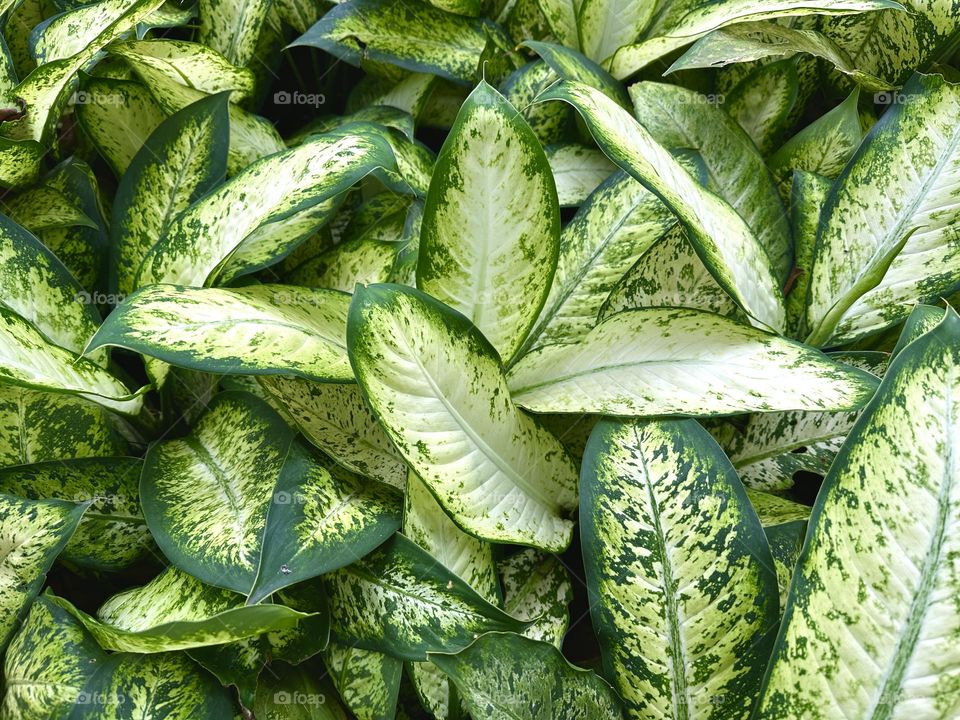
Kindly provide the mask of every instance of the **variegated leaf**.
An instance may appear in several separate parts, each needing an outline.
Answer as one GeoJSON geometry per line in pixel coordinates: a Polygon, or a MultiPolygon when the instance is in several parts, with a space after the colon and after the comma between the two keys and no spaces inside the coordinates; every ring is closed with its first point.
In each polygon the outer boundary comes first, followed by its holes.
{"type": "Polygon", "coordinates": [[[561,142],[568,129],[571,116],[569,109],[561,105],[547,105],[533,104],[537,96],[559,79],[551,67],[542,61],[532,61],[513,72],[504,82],[501,87],[502,94],[516,108],[522,108],[522,116],[542,145],[546,145],[561,142]]]}
{"type": "Polygon", "coordinates": [[[359,385],[399,451],[459,526],[481,539],[525,544],[560,551],[570,542],[572,523],[566,517],[576,505],[576,469],[557,440],[512,404],[496,352],[467,319],[419,291],[390,284],[356,289],[348,322],[348,350],[359,385]]]}
{"type": "Polygon", "coordinates": [[[944,319],[944,308],[926,305],[917,305],[913,309],[905,322],[897,342],[891,353],[891,359],[900,353],[910,343],[932,329],[944,319]]]}
{"type": "Polygon", "coordinates": [[[569,606],[573,599],[573,590],[569,575],[560,560],[555,556],[529,548],[520,551],[498,563],[503,587],[503,608],[509,614],[522,620],[535,621],[523,633],[526,637],[550,643],[560,649],[570,621],[569,606]]]}
{"type": "Polygon", "coordinates": [[[106,346],[119,346],[175,365],[205,372],[261,375],[266,374],[286,374],[326,381],[348,382],[354,379],[346,352],[346,319],[350,297],[340,292],[276,285],[253,285],[238,289],[188,288],[171,285],[151,285],[135,292],[113,311],[90,342],[88,350],[106,346]]]}
{"type": "Polygon", "coordinates": [[[226,60],[236,66],[250,65],[255,58],[258,40],[271,4],[268,0],[198,0],[199,30],[198,39],[204,45],[222,54],[226,60]]]}
{"type": "Polygon", "coordinates": [[[0,469],[0,492],[34,500],[58,499],[90,504],[72,537],[61,553],[60,560],[97,570],[116,571],[126,568],[151,550],[153,543],[140,510],[138,486],[142,460],[131,457],[64,459],[0,469]]]}
{"type": "Polygon", "coordinates": [[[752,72],[732,89],[725,98],[724,109],[750,137],[762,155],[767,156],[775,149],[787,127],[791,124],[804,98],[796,62],[791,58],[763,65],[752,72]]]}
{"type": "Polygon", "coordinates": [[[254,163],[193,205],[176,220],[143,261],[136,280],[139,286],[162,281],[197,286],[215,282],[219,270],[245,237],[266,223],[276,221],[330,198],[345,190],[377,167],[392,165],[392,153],[383,139],[375,134],[331,134],[314,138],[293,149],[277,153],[254,163]]]}
{"type": "Polygon", "coordinates": [[[519,632],[529,624],[511,617],[485,600],[459,577],[445,568],[428,553],[400,533],[365,558],[327,576],[334,638],[341,643],[383,652],[402,660],[426,661],[428,651],[455,651],[465,646],[479,633],[496,630],[519,632]]]}
{"type": "Polygon", "coordinates": [[[581,205],[598,186],[618,169],[603,153],[596,149],[576,144],[559,144],[544,148],[555,182],[560,207],[575,207],[581,205]]]}
{"type": "Polygon", "coordinates": [[[960,277],[960,263],[954,226],[960,219],[960,206],[957,202],[960,173],[960,126],[946,119],[960,112],[960,86],[945,81],[939,76],[915,75],[901,92],[909,101],[892,105],[869,134],[835,184],[823,208],[810,278],[807,318],[810,344],[822,345],[847,343],[889,326],[906,317],[916,302],[925,302],[953,289],[960,277]]]}
{"type": "Polygon", "coordinates": [[[402,661],[382,653],[332,642],[324,656],[331,680],[347,707],[361,720],[395,720],[403,666],[402,661]]]}
{"type": "Polygon", "coordinates": [[[305,437],[337,462],[349,470],[401,489],[405,486],[407,470],[403,457],[399,454],[369,408],[356,384],[320,383],[298,378],[268,376],[260,378],[260,383],[289,414],[305,437]]]}
{"type": "Polygon", "coordinates": [[[602,420],[595,428],[588,443],[581,478],[581,530],[585,569],[594,623],[607,671],[626,702],[628,718],[747,718],[757,695],[779,615],[776,575],[763,529],[733,468],[715,441],[694,420],[630,421],[602,420]]]}
{"type": "Polygon", "coordinates": [[[176,217],[194,201],[221,182],[226,172],[229,125],[228,94],[224,93],[202,99],[167,118],[144,142],[121,179],[113,203],[110,274],[110,287],[123,297],[136,289],[135,278],[141,263],[158,238],[162,237],[176,217]]]}
{"type": "Polygon", "coordinates": [[[483,80],[462,107],[437,160],[424,207],[416,286],[468,317],[496,349],[506,363],[515,354],[543,305],[556,265],[560,227],[556,189],[547,159],[534,133],[510,103],[483,80]]]}
{"type": "Polygon", "coordinates": [[[0,650],[4,649],[44,582],[46,574],[75,531],[88,505],[60,500],[30,500],[0,493],[0,545],[3,549],[0,561],[0,650]]]}
{"type": "Polygon", "coordinates": [[[705,264],[720,284],[752,318],[771,329],[781,329],[785,320],[782,295],[768,254],[746,222],[728,203],[702,186],[638,123],[624,110],[600,92],[578,83],[562,83],[540,97],[545,100],[558,99],[570,103],[579,111],[601,148],[614,162],[662,199],[688,230],[688,236],[705,264]]]}
{"type": "Polygon", "coordinates": [[[586,56],[599,63],[605,61],[616,53],[619,48],[633,43],[643,33],[656,11],[656,3],[642,0],[581,0],[577,12],[577,26],[580,48],[586,56]]]}
{"type": "Polygon", "coordinates": [[[810,511],[810,507],[764,492],[747,490],[748,496],[761,521],[775,566],[778,580],[781,615],[787,600],[792,578],[805,538],[810,511]]]}
{"type": "Polygon", "coordinates": [[[960,693],[954,680],[960,657],[955,639],[960,631],[960,619],[955,600],[956,518],[959,502],[953,447],[960,425],[954,398],[960,387],[960,320],[952,309],[936,328],[908,345],[894,360],[874,398],[852,430],[819,493],[810,521],[811,526],[796,572],[757,716],[763,718],[904,717],[951,718],[960,707],[960,693]]]}
{"type": "Polygon", "coordinates": [[[389,277],[396,262],[399,246],[394,242],[388,242],[366,237],[359,237],[341,243],[323,252],[316,257],[301,264],[297,269],[286,276],[286,280],[297,285],[327,288],[344,292],[351,292],[357,284],[365,284],[383,282],[389,277]]]}
{"type": "Polygon", "coordinates": [[[538,4],[546,22],[553,34],[564,46],[574,49],[579,49],[579,42],[576,13],[578,4],[573,0],[538,0],[538,4]]]}
{"type": "Polygon", "coordinates": [[[472,716],[489,720],[539,720],[543,718],[577,718],[581,720],[621,720],[622,712],[617,695],[606,682],[591,671],[578,668],[568,663],[561,653],[552,645],[509,633],[490,632],[481,636],[470,645],[456,653],[429,652],[428,658],[443,671],[460,691],[472,716]]]}
{"type": "Polygon", "coordinates": [[[806,326],[806,304],[812,264],[815,251],[817,231],[820,221],[822,210],[833,185],[830,179],[821,175],[803,170],[796,170],[793,175],[793,181],[791,191],[791,217],[795,246],[793,276],[795,281],[787,296],[787,329],[792,337],[805,337],[808,333],[806,326]]]}
{"type": "Polygon", "coordinates": [[[265,673],[258,684],[256,696],[252,710],[255,717],[264,720],[352,720],[341,704],[332,685],[317,669],[305,666],[293,666],[286,664],[277,664],[272,673],[265,673]]]}
{"type": "MultiPolygon", "coordinates": [[[[527,40],[521,45],[529,48],[538,54],[561,79],[572,81],[577,81],[596,88],[625,108],[630,108],[630,100],[622,84],[611,76],[602,67],[572,48],[552,43],[527,40]]],[[[585,3],[580,6],[580,13],[592,16],[591,20],[615,24],[623,21],[623,17],[597,18],[597,11],[610,4],[607,0],[594,0],[593,7],[588,8],[585,3]]],[[[625,3],[629,9],[643,11],[636,6],[647,4],[652,10],[652,4],[641,2],[625,3]]],[[[581,25],[580,32],[586,32],[581,25]]]]}
{"type": "Polygon", "coordinates": [[[614,415],[706,415],[793,409],[838,410],[859,408],[871,395],[876,385],[876,377],[833,361],[813,348],[742,325],[718,315],[691,309],[652,308],[619,312],[603,321],[580,342],[542,347],[525,356],[507,375],[513,401],[534,412],[596,413],[614,415]]]}

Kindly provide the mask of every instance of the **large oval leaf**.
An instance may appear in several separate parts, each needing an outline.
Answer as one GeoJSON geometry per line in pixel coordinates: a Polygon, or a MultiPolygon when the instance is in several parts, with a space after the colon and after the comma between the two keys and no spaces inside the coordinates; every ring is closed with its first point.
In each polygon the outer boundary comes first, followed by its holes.
{"type": "Polygon", "coordinates": [[[779,616],[777,579],[763,529],[733,468],[715,441],[694,421],[600,421],[587,444],[581,482],[581,534],[591,608],[606,667],[626,702],[629,718],[644,718],[656,713],[677,718],[711,717],[719,720],[748,717],[756,697],[779,616]]]}
{"type": "Polygon", "coordinates": [[[522,543],[555,550],[565,549],[570,540],[572,522],[564,517],[576,506],[576,475],[574,466],[556,439],[517,409],[511,401],[496,352],[466,318],[418,291],[393,284],[358,288],[349,312],[348,339],[350,357],[360,386],[394,444],[457,524],[472,534],[491,541],[522,543]]]}
{"type": "Polygon", "coordinates": [[[514,355],[540,311],[552,280],[558,252],[560,223],[556,188],[547,159],[533,131],[508,101],[484,81],[479,84],[463,105],[438,157],[423,212],[416,286],[465,315],[482,332],[506,362],[514,355]]]}
{"type": "Polygon", "coordinates": [[[511,371],[507,379],[514,402],[535,412],[569,412],[629,415],[704,415],[792,409],[827,410],[853,409],[862,405],[873,392],[877,380],[867,373],[836,363],[813,348],[742,325],[722,316],[697,310],[676,308],[648,308],[619,312],[603,321],[580,342],[542,347],[525,356],[511,371]]]}

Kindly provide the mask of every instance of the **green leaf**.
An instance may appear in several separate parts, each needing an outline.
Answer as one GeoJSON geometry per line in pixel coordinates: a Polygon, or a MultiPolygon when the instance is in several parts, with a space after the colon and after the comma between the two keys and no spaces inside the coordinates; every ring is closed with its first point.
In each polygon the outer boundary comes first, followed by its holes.
{"type": "Polygon", "coordinates": [[[15,141],[0,137],[0,186],[7,188],[16,188],[28,185],[36,180],[40,170],[40,163],[45,153],[41,144],[33,140],[15,141]]]}
{"type": "Polygon", "coordinates": [[[96,619],[76,608],[66,599],[50,595],[51,599],[76,617],[104,649],[144,653],[155,653],[221,644],[259,635],[266,632],[293,627],[307,615],[282,605],[272,604],[245,605],[243,597],[235,593],[210,586],[171,566],[145,585],[125,591],[108,599],[99,609],[96,619]]]}
{"type": "MultiPolygon", "coordinates": [[[[599,311],[605,299],[620,279],[643,254],[676,223],[676,218],[660,199],[628,174],[618,171],[605,180],[588,198],[562,232],[556,273],[544,306],[524,345],[524,350],[550,344],[580,340],[596,324],[599,311]]],[[[703,176],[702,164],[698,165],[697,159],[681,155],[683,164],[703,176]]]]}
{"type": "MultiPolygon", "coordinates": [[[[581,82],[599,90],[625,108],[630,108],[630,100],[621,83],[612,77],[602,67],[580,53],[573,49],[552,43],[527,40],[520,45],[530,48],[544,60],[558,76],[565,80],[581,82]]],[[[609,19],[597,16],[597,11],[602,9],[604,5],[617,5],[606,0],[593,0],[592,6],[581,5],[580,14],[590,17],[593,22],[623,22],[623,17],[609,19]]],[[[642,14],[644,9],[636,9],[642,14]]],[[[580,29],[584,33],[582,25],[580,29]]]]}
{"type": "Polygon", "coordinates": [[[602,62],[614,55],[619,48],[635,41],[647,27],[655,12],[656,4],[648,2],[633,2],[622,0],[582,0],[577,11],[577,28],[580,46],[584,54],[596,62],[602,62]]]}
{"type": "Polygon", "coordinates": [[[341,243],[302,264],[293,272],[286,276],[286,280],[297,285],[328,288],[345,292],[351,292],[357,284],[381,283],[389,277],[395,264],[399,248],[396,242],[386,242],[366,237],[359,237],[341,243]]]}
{"type": "Polygon", "coordinates": [[[497,32],[485,21],[453,15],[416,0],[412,0],[403,6],[398,6],[387,0],[349,0],[328,11],[320,21],[290,45],[317,47],[350,64],[360,66],[361,60],[388,63],[409,71],[429,73],[463,84],[472,84],[489,41],[488,33],[497,32]]]}
{"type": "Polygon", "coordinates": [[[112,720],[119,717],[161,718],[165,720],[216,720],[234,717],[234,711],[229,692],[182,653],[166,653],[146,655],[129,653],[118,653],[110,656],[100,667],[84,688],[80,698],[68,720],[112,720]]]}
{"type": "Polygon", "coordinates": [[[403,664],[400,660],[378,652],[332,643],[324,657],[330,672],[330,678],[347,707],[361,720],[395,720],[398,696],[403,668],[403,664]]]}
{"type": "Polygon", "coordinates": [[[496,352],[467,319],[421,292],[395,285],[380,285],[356,289],[348,322],[348,344],[351,361],[361,389],[395,446],[453,519],[464,530],[484,540],[524,544],[560,551],[569,544],[573,524],[565,517],[576,505],[576,470],[558,441],[512,404],[496,352]]]}
{"type": "Polygon", "coordinates": [[[152,542],[140,509],[138,486],[142,461],[137,457],[64,459],[0,469],[0,492],[34,500],[57,499],[91,504],[72,537],[61,553],[61,560],[97,570],[118,571],[130,566],[151,548],[152,542]]]}
{"type": "Polygon", "coordinates": [[[569,109],[561,105],[549,105],[535,104],[536,97],[558,80],[558,76],[544,61],[532,61],[512,73],[504,82],[501,87],[503,95],[515,108],[522,108],[522,115],[542,145],[546,145],[562,141],[568,130],[570,118],[569,109]]]}
{"type": "Polygon", "coordinates": [[[113,204],[111,248],[112,257],[110,286],[123,296],[136,290],[135,279],[141,262],[158,238],[162,237],[176,217],[194,201],[221,182],[226,172],[229,125],[228,95],[224,93],[202,99],[169,117],[146,139],[121,179],[113,204]]]}
{"type": "Polygon", "coordinates": [[[763,65],[752,72],[738,84],[725,99],[724,109],[750,137],[763,156],[773,151],[787,127],[792,124],[799,99],[802,103],[800,79],[796,61],[792,58],[763,65]]]}
{"type": "Polygon", "coordinates": [[[575,49],[579,48],[579,41],[577,23],[577,4],[572,0],[538,0],[538,4],[542,14],[552,33],[564,46],[575,49]]]}
{"type": "Polygon", "coordinates": [[[944,308],[926,305],[917,305],[913,309],[905,322],[897,342],[891,353],[891,359],[897,355],[910,343],[932,329],[944,319],[944,308]]]}
{"type": "Polygon", "coordinates": [[[265,673],[258,685],[253,711],[256,717],[261,720],[349,720],[348,716],[340,704],[333,689],[328,681],[319,679],[316,673],[307,667],[294,667],[284,664],[274,666],[275,670],[269,673],[265,673]]]}
{"type": "Polygon", "coordinates": [[[88,505],[58,500],[28,500],[0,493],[0,535],[3,539],[4,550],[0,565],[2,584],[0,591],[0,651],[5,648],[11,636],[44,583],[46,574],[75,531],[88,505]]]}
{"type": "Polygon", "coordinates": [[[507,361],[515,354],[543,305],[556,265],[560,227],[556,189],[547,159],[534,133],[508,101],[483,80],[465,101],[438,157],[424,208],[416,286],[468,317],[507,361]],[[518,302],[517,288],[522,288],[523,300],[518,302]]]}
{"type": "Polygon", "coordinates": [[[39,596],[32,604],[23,624],[8,646],[4,664],[5,693],[0,711],[3,717],[12,720],[66,717],[79,699],[89,678],[108,657],[77,620],[47,597],[39,596]]]}
{"type": "Polygon", "coordinates": [[[326,381],[352,382],[353,377],[346,351],[346,319],[350,298],[343,293],[281,285],[254,285],[238,289],[192,288],[170,285],[151,285],[136,292],[115,309],[90,341],[88,350],[106,346],[119,346],[175,365],[205,372],[261,375],[266,374],[286,374],[326,381]]]}
{"type": "Polygon", "coordinates": [[[602,152],[586,146],[574,144],[559,144],[544,148],[545,153],[554,178],[560,207],[575,207],[581,205],[598,186],[618,169],[612,164],[602,152]]]}
{"type": "Polygon", "coordinates": [[[846,343],[889,326],[906,317],[914,303],[929,301],[951,290],[960,278],[960,266],[954,244],[943,242],[944,233],[960,219],[960,208],[953,201],[960,161],[960,126],[945,120],[960,111],[960,85],[949,84],[939,76],[914,75],[901,94],[910,101],[892,105],[868,135],[835,184],[823,208],[810,280],[807,319],[811,332],[809,342],[820,345],[846,343]]]}
{"type": "Polygon", "coordinates": [[[550,643],[560,649],[570,621],[569,606],[573,599],[573,589],[568,572],[557,557],[528,547],[499,562],[499,566],[503,588],[503,609],[509,614],[522,620],[534,621],[532,625],[522,632],[526,637],[550,643]]]}
{"type": "Polygon", "coordinates": [[[53,344],[33,325],[0,303],[0,382],[31,389],[76,394],[116,411],[136,415],[142,406],[142,390],[134,395],[117,379],[94,362],[53,344]]]}
{"type": "Polygon", "coordinates": [[[960,426],[953,400],[960,387],[957,369],[960,358],[960,318],[951,310],[937,327],[906,347],[894,360],[873,400],[855,425],[822,486],[810,520],[811,527],[797,569],[757,715],[764,718],[901,717],[904,713],[949,718],[957,707],[958,693],[948,669],[954,666],[954,638],[959,627],[953,567],[957,537],[950,531],[957,509],[953,442],[960,426]]]}
{"type": "Polygon", "coordinates": [[[581,718],[585,720],[619,720],[622,716],[619,700],[613,690],[597,674],[570,665],[553,645],[507,633],[491,632],[483,635],[466,648],[456,653],[429,652],[429,659],[448,675],[462,695],[473,717],[489,720],[544,720],[548,718],[581,718]]]}
{"type": "Polygon", "coordinates": [[[604,320],[578,343],[542,347],[525,356],[507,375],[511,394],[515,403],[533,412],[566,412],[626,415],[706,415],[793,409],[838,410],[859,408],[871,395],[877,380],[869,374],[834,362],[813,348],[742,325],[721,316],[690,309],[650,308],[620,312],[604,320]]]}
{"type": "MultiPolygon", "coordinates": [[[[801,552],[807,529],[807,520],[806,518],[763,527],[767,537],[777,574],[781,612],[786,605],[794,571],[801,552]]],[[[808,517],[810,508],[806,508],[808,517]]]]}
{"type": "Polygon", "coordinates": [[[767,252],[743,218],[726,202],[703,187],[639,124],[625,111],[600,92],[576,83],[562,83],[540,97],[545,100],[558,99],[573,105],[581,114],[601,148],[618,165],[663,200],[688,230],[688,234],[698,253],[719,283],[749,315],[763,325],[776,329],[782,328],[784,320],[782,295],[767,252]]]}
{"type": "Polygon", "coordinates": [[[407,469],[402,456],[398,452],[367,406],[357,384],[320,383],[298,378],[263,376],[259,382],[290,415],[306,438],[342,466],[363,476],[403,489],[406,481],[407,469]]]}
{"type": "MultiPolygon", "coordinates": [[[[706,168],[709,184],[744,220],[766,253],[777,281],[782,285],[790,269],[792,252],[789,222],[772,176],[752,140],[729,115],[702,95],[691,90],[661,83],[643,82],[631,86],[629,90],[637,119],[661,145],[669,147],[690,147],[699,153],[706,168]]],[[[779,290],[770,289],[776,296],[779,290]]]]}
{"type": "Polygon", "coordinates": [[[12,197],[5,204],[5,209],[12,220],[34,232],[57,228],[66,228],[75,226],[98,227],[94,221],[88,217],[62,193],[45,185],[40,185],[12,197]]]}
{"type": "Polygon", "coordinates": [[[755,700],[779,616],[776,573],[763,530],[731,464],[713,439],[694,420],[632,421],[600,420],[587,444],[581,480],[581,531],[586,576],[594,624],[608,673],[625,700],[631,719],[655,714],[678,717],[747,718],[755,700]]]}
{"type": "Polygon", "coordinates": [[[256,59],[257,43],[271,4],[268,0],[198,0],[199,28],[198,38],[201,43],[223,55],[227,61],[236,66],[248,66],[256,59]]]}
{"type": "Polygon", "coordinates": [[[125,438],[126,431],[117,418],[101,406],[77,396],[50,392],[38,392],[11,385],[0,385],[0,465],[4,466],[63,460],[79,457],[114,456],[128,453],[128,444],[125,438]]]}
{"type": "Polygon", "coordinates": [[[439,564],[431,555],[401,534],[395,534],[392,539],[364,558],[327,576],[334,638],[340,643],[382,652],[403,660],[425,661],[428,651],[455,651],[469,644],[478,633],[497,630],[519,632],[529,624],[511,617],[486,601],[459,577],[439,564]]]}
{"type": "Polygon", "coordinates": [[[213,284],[223,264],[247,236],[266,223],[277,221],[322,202],[342,192],[376,168],[392,165],[392,153],[383,139],[374,133],[317,136],[295,148],[278,153],[253,163],[229,181],[205,196],[177,218],[143,261],[137,278],[138,285],[162,282],[190,285],[213,284]]]}
{"type": "Polygon", "coordinates": [[[796,170],[793,175],[793,182],[791,190],[791,217],[795,247],[793,276],[795,281],[787,297],[787,328],[792,337],[805,337],[807,333],[805,312],[811,268],[815,251],[817,230],[820,220],[822,210],[833,185],[829,178],[803,170],[796,170]]]}
{"type": "Polygon", "coordinates": [[[891,0],[777,0],[761,3],[751,0],[721,0],[707,3],[677,3],[679,12],[667,14],[668,22],[659,21],[652,26],[652,32],[639,43],[622,47],[610,60],[610,72],[619,79],[629,77],[655,61],[689,44],[713,31],[739,23],[767,20],[783,17],[811,15],[848,15],[886,9],[904,10],[902,5],[891,0]]]}
{"type": "Polygon", "coordinates": [[[285,586],[322,574],[352,562],[377,546],[400,526],[400,507],[395,492],[383,485],[365,484],[349,476],[333,475],[318,463],[304,446],[294,440],[292,430],[262,401],[246,393],[218,393],[187,438],[157,443],[148,450],[141,481],[142,507],[149,527],[163,553],[177,566],[208,583],[243,593],[254,602],[285,586]]]}

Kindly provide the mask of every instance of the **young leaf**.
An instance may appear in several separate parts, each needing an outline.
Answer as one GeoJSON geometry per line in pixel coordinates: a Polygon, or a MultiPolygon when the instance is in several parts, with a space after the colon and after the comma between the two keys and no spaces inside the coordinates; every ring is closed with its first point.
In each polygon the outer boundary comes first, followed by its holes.
{"type": "Polygon", "coordinates": [[[560,227],[556,189],[547,159],[534,133],[509,102],[483,80],[465,101],[437,160],[424,207],[416,286],[468,317],[507,362],[515,354],[541,309],[556,268],[560,227]]]}
{"type": "Polygon", "coordinates": [[[512,404],[496,352],[467,319],[421,292],[389,284],[356,289],[348,322],[349,355],[361,389],[399,451],[459,526],[479,538],[493,541],[521,543],[558,551],[568,546],[573,524],[565,517],[576,505],[576,470],[558,441],[512,404]]]}
{"type": "Polygon", "coordinates": [[[694,421],[600,421],[587,444],[581,480],[581,530],[586,574],[594,623],[608,673],[626,701],[629,718],[641,718],[652,712],[679,717],[748,718],[760,683],[779,616],[776,573],[763,530],[731,465],[713,439],[694,421]],[[635,580],[625,585],[625,576],[635,580]]]}
{"type": "Polygon", "coordinates": [[[525,356],[509,373],[508,382],[514,403],[535,412],[597,413],[615,415],[707,415],[792,409],[837,410],[858,408],[872,395],[877,379],[867,373],[836,363],[813,348],[745,326],[711,313],[687,309],[651,308],[623,311],[604,320],[580,342],[542,347],[525,356]]]}
{"type": "Polygon", "coordinates": [[[455,653],[429,652],[429,659],[449,676],[462,695],[473,717],[481,717],[490,720],[539,720],[543,718],[581,718],[585,720],[619,720],[622,716],[619,700],[609,685],[593,672],[571,666],[553,645],[508,633],[490,632],[481,636],[466,648],[455,653]]]}
{"type": "Polygon", "coordinates": [[[951,310],[938,327],[907,346],[892,363],[876,395],[850,433],[820,491],[810,520],[811,528],[797,569],[758,711],[762,718],[831,717],[896,717],[906,713],[946,718],[954,714],[959,697],[946,669],[955,666],[956,649],[952,640],[960,629],[960,615],[954,602],[956,577],[952,570],[958,537],[949,531],[958,511],[954,445],[960,423],[953,397],[960,389],[960,318],[951,310]]]}
{"type": "Polygon", "coordinates": [[[745,221],[731,206],[696,182],[672,156],[639,124],[625,111],[600,92],[576,83],[562,83],[540,97],[545,100],[558,99],[573,105],[581,114],[601,148],[614,162],[662,199],[685,226],[698,254],[720,284],[749,315],[766,327],[781,329],[785,318],[782,296],[767,252],[745,221]]]}

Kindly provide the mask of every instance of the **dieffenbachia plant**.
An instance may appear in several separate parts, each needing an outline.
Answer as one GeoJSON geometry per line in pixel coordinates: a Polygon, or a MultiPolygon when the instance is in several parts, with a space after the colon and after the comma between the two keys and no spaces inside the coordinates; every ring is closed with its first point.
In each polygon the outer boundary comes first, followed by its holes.
{"type": "Polygon", "coordinates": [[[806,720],[949,720],[960,715],[960,624],[955,588],[960,537],[960,315],[960,11],[955,0],[386,0],[214,2],[0,0],[0,720],[806,720]]]}

